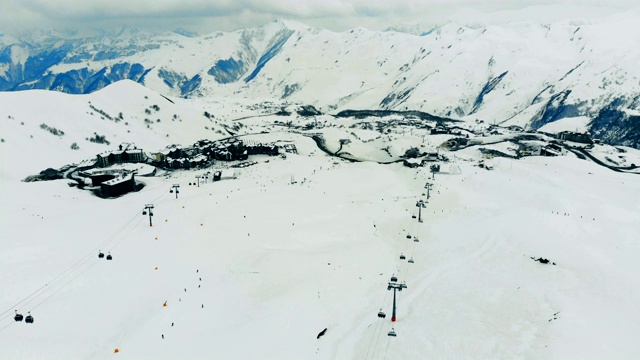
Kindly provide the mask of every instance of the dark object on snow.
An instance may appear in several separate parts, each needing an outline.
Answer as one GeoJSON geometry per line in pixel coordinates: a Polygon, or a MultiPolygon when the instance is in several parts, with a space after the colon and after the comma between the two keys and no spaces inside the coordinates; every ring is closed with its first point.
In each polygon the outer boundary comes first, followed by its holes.
{"type": "Polygon", "coordinates": [[[327,330],[327,328],[326,328],[320,332],[317,336],[317,340],[318,339],[322,336],[325,335],[325,334],[327,330]]]}
{"type": "Polygon", "coordinates": [[[104,253],[100,252],[99,253],[98,257],[100,258],[104,258],[105,257],[104,253]]]}
{"type": "Polygon", "coordinates": [[[106,260],[112,260],[113,258],[111,254],[110,253],[106,256],[106,260]]]}
{"type": "Polygon", "coordinates": [[[37,175],[28,176],[28,177],[22,180],[26,182],[43,181],[63,179],[63,177],[64,173],[58,170],[50,168],[47,169],[42,171],[37,175]]]}
{"type": "Polygon", "coordinates": [[[405,260],[406,258],[406,256],[405,255],[401,253],[400,258],[400,260],[405,260]]]}
{"type": "Polygon", "coordinates": [[[22,314],[17,313],[17,310],[15,310],[15,314],[14,319],[17,323],[18,322],[22,321],[24,317],[23,316],[22,314]]]}
{"type": "Polygon", "coordinates": [[[392,282],[397,282],[398,280],[396,276],[395,275],[391,277],[390,280],[392,282]]]}
{"type": "Polygon", "coordinates": [[[381,318],[385,318],[386,316],[386,314],[381,310],[380,312],[379,310],[378,317],[381,318]]]}
{"type": "MultiPolygon", "coordinates": [[[[531,257],[532,260],[537,261],[543,264],[549,264],[550,262],[550,260],[542,258],[540,258],[536,259],[535,257],[531,257]]],[[[552,265],[556,265],[556,263],[555,262],[551,262],[552,265]]]]}
{"type": "Polygon", "coordinates": [[[388,331],[388,336],[395,337],[398,335],[396,334],[394,329],[393,327],[389,333],[388,331]]]}
{"type": "Polygon", "coordinates": [[[301,116],[306,117],[307,117],[319,115],[322,115],[322,113],[312,105],[304,105],[295,111],[301,116]]]}
{"type": "Polygon", "coordinates": [[[406,237],[407,239],[411,239],[413,237],[411,235],[407,235],[406,237]]]}
{"type": "Polygon", "coordinates": [[[25,321],[27,323],[32,323],[34,322],[34,318],[33,317],[30,313],[29,311],[29,314],[26,316],[25,321]]]}

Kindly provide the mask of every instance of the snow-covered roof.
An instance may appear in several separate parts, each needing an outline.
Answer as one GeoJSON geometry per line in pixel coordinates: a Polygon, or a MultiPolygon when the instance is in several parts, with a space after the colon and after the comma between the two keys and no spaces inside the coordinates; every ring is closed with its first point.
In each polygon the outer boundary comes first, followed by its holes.
{"type": "Polygon", "coordinates": [[[208,159],[207,156],[203,155],[204,154],[200,154],[195,156],[191,158],[190,157],[190,161],[195,162],[206,161],[208,159]]]}
{"type": "Polygon", "coordinates": [[[103,182],[103,184],[108,185],[116,185],[116,184],[131,180],[133,176],[133,173],[124,173],[120,176],[117,176],[116,178],[103,182]]]}

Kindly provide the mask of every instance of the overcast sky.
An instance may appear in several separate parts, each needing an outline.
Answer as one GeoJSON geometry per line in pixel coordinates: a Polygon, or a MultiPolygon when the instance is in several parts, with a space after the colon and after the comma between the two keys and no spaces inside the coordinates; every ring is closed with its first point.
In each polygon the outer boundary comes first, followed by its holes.
{"type": "Polygon", "coordinates": [[[8,33],[33,28],[93,28],[108,29],[123,26],[133,26],[144,29],[157,30],[171,30],[181,28],[202,33],[262,25],[272,20],[281,18],[298,21],[314,27],[321,27],[336,31],[359,27],[378,30],[399,24],[426,24],[441,23],[447,20],[477,22],[493,19],[541,20],[548,21],[569,18],[588,19],[636,9],[640,6],[640,1],[636,0],[0,0],[0,30],[8,33]],[[552,11],[547,7],[553,4],[561,4],[552,11]]]}

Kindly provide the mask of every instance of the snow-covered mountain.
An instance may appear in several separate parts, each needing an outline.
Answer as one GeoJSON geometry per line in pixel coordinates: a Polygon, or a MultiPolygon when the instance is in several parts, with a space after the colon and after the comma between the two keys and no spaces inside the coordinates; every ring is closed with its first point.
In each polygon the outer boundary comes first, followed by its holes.
{"type": "MultiPolygon", "coordinates": [[[[0,324],[0,359],[311,359],[388,359],[455,358],[636,359],[640,354],[636,335],[640,330],[637,232],[638,201],[631,194],[640,192],[637,178],[640,150],[599,144],[557,157],[517,156],[519,145],[544,146],[550,138],[542,134],[527,134],[488,124],[394,114],[379,116],[299,115],[294,104],[228,97],[224,99],[167,97],[132,81],[121,81],[89,94],[74,95],[52,91],[34,90],[0,93],[0,324]],[[277,156],[253,155],[246,161],[216,161],[211,167],[169,170],[162,166],[135,176],[145,187],[117,198],[101,199],[78,187],[71,178],[31,182],[22,180],[48,167],[62,168],[90,166],[98,153],[117,151],[120,142],[132,142],[151,156],[169,144],[191,145],[195,140],[226,138],[232,129],[246,142],[282,142],[296,147],[277,156]],[[432,176],[428,167],[411,168],[396,160],[411,147],[423,152],[437,150],[441,172],[432,176]],[[233,167],[237,178],[201,183],[204,172],[233,167]],[[397,322],[391,322],[393,296],[388,287],[392,276],[407,286],[397,297],[397,322]],[[441,145],[466,133],[470,146],[456,150],[441,145]],[[437,125],[455,127],[456,133],[430,133],[437,125]],[[13,320],[15,312],[36,318],[33,324],[13,320]],[[153,227],[141,209],[153,203],[153,227]],[[597,163],[618,165],[615,172],[597,163]],[[426,208],[415,207],[418,200],[426,201],[426,208]],[[178,184],[180,194],[168,192],[178,184]],[[99,251],[114,259],[99,258],[99,251]]],[[[546,133],[585,125],[585,118],[572,118],[545,125],[546,133]]],[[[118,171],[119,165],[100,169],[118,171]]]]}
{"type": "Polygon", "coordinates": [[[314,105],[326,112],[348,109],[376,109],[419,110],[441,116],[467,120],[481,120],[536,129],[560,119],[586,116],[591,119],[589,130],[605,142],[640,147],[637,110],[640,106],[640,72],[636,65],[640,60],[638,22],[640,14],[632,12],[598,20],[545,23],[521,22],[469,26],[449,23],[418,31],[411,27],[411,33],[395,31],[371,31],[360,28],[338,33],[281,20],[256,28],[194,36],[180,31],[160,34],[151,34],[131,29],[90,35],[67,33],[28,34],[18,37],[0,36],[0,90],[46,89],[72,93],[90,93],[120,79],[132,79],[162,94],[184,97],[219,97],[274,98],[314,105]]]}

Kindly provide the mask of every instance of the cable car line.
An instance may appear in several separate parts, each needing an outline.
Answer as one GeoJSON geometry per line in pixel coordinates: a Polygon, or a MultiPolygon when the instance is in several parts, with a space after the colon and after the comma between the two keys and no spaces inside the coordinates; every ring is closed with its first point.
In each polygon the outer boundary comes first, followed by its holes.
{"type": "MultiPolygon", "coordinates": [[[[389,346],[391,339],[390,337],[389,337],[387,345],[385,352],[384,358],[382,359],[386,359],[387,354],[389,346]]],[[[395,334],[395,332],[393,330],[389,333],[393,332],[393,334],[395,334]]],[[[395,335],[389,335],[391,336],[395,336],[395,335]]]]}
{"type": "MultiPolygon", "coordinates": [[[[391,281],[398,281],[399,278],[407,278],[409,271],[410,263],[414,263],[413,256],[416,246],[417,238],[422,236],[421,228],[419,222],[412,222],[410,235],[412,235],[412,240],[410,244],[403,243],[401,254],[398,261],[395,274],[392,276],[391,281]],[[403,254],[409,254],[409,260],[407,260],[407,256],[403,254]],[[407,252],[408,248],[411,251],[407,252]]],[[[373,357],[380,342],[380,338],[382,334],[386,316],[382,310],[378,313],[378,323],[375,324],[370,343],[366,354],[365,355],[365,360],[369,358],[369,353],[373,357]]],[[[386,359],[391,337],[397,336],[393,328],[388,333],[389,339],[386,348],[384,357],[386,359]]],[[[383,305],[382,309],[386,307],[388,291],[387,291],[383,300],[383,305]]]]}
{"type": "MultiPolygon", "coordinates": [[[[104,242],[79,260],[62,273],[43,285],[27,296],[0,314],[0,322],[10,317],[12,315],[4,316],[12,310],[29,304],[48,291],[56,286],[73,272],[85,264],[95,256],[96,250],[100,251],[100,249],[107,248],[109,244],[118,238],[123,231],[137,219],[139,223],[141,220],[136,210],[136,214],[113,234],[107,238],[104,242]]],[[[54,295],[64,288],[74,280],[94,266],[98,262],[97,260],[92,264],[83,270],[35,306],[31,308],[32,310],[39,306],[54,295]]],[[[113,247],[116,246],[127,237],[136,226],[132,226],[113,247]]],[[[153,200],[155,202],[166,195],[163,191],[157,198],[153,200]]],[[[1,332],[16,321],[0,329],[1,332]]],[[[108,254],[107,259],[112,255],[108,254]]]]}

